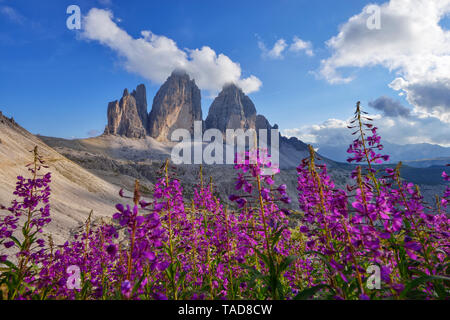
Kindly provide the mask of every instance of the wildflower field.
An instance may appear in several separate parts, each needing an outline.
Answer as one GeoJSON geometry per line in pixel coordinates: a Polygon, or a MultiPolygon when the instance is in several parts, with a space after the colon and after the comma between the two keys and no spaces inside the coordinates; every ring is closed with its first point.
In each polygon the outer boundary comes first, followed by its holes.
{"type": "MultiPolygon", "coordinates": [[[[0,257],[0,299],[78,299],[82,300],[147,299],[288,299],[446,299],[450,297],[449,255],[450,235],[447,207],[450,196],[450,187],[432,204],[425,204],[418,187],[401,179],[400,167],[379,169],[378,165],[390,157],[377,153],[383,149],[377,130],[359,104],[349,127],[356,138],[348,150],[350,162],[356,163],[351,177],[353,182],[344,189],[338,189],[310,146],[310,156],[298,162],[298,212],[286,209],[284,205],[295,201],[287,196],[286,185],[275,185],[273,177],[262,175],[262,168],[271,166],[270,160],[262,150],[250,150],[236,164],[236,193],[228,196],[233,205],[228,206],[215,195],[213,184],[203,179],[201,171],[193,199],[184,199],[182,185],[170,171],[170,165],[167,161],[154,188],[152,203],[141,198],[137,180],[133,196],[121,191],[125,204],[117,204],[111,214],[115,223],[92,226],[89,218],[82,233],[60,246],[53,244],[51,238],[44,237],[42,230],[51,220],[51,174],[35,147],[33,162],[28,166],[30,177],[18,177],[14,201],[0,213],[0,245],[5,249],[0,257]]],[[[441,176],[448,183],[449,177],[444,171],[441,176]]]]}

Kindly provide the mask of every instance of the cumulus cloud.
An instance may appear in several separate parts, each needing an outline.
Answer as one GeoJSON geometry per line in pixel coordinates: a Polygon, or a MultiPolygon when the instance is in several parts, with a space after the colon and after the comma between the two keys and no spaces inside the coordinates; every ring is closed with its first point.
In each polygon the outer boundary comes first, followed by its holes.
{"type": "MultiPolygon", "coordinates": [[[[408,102],[417,107],[416,110],[419,114],[428,114],[440,119],[445,123],[450,126],[450,77],[449,79],[445,79],[430,81],[401,82],[399,89],[406,93],[408,102]]],[[[398,83],[391,85],[394,87],[399,84],[398,83]]],[[[450,74],[450,65],[448,71],[450,74]]]]}
{"type": "MultiPolygon", "coordinates": [[[[443,125],[441,121],[434,117],[421,117],[412,114],[407,117],[391,117],[379,114],[374,114],[369,116],[374,119],[374,124],[379,128],[379,132],[383,139],[389,142],[399,144],[410,144],[425,143],[438,144],[444,146],[450,146],[450,126],[443,125]]],[[[294,136],[305,142],[317,145],[340,145],[349,144],[354,138],[351,130],[347,128],[349,124],[350,119],[345,120],[335,119],[330,119],[320,124],[308,125],[297,128],[283,130],[281,133],[289,137],[294,136]]]]}
{"type": "Polygon", "coordinates": [[[125,68],[130,72],[136,73],[158,84],[164,82],[174,69],[180,69],[184,70],[193,77],[200,88],[214,93],[220,90],[226,83],[236,83],[246,94],[259,90],[263,83],[254,75],[243,79],[240,65],[223,54],[217,54],[214,50],[207,46],[197,49],[180,49],[174,40],[162,35],[157,35],[149,31],[141,31],[141,37],[134,38],[118,26],[111,11],[92,8],[84,18],[82,37],[89,40],[94,40],[112,49],[122,58],[125,68]]]}
{"type": "Polygon", "coordinates": [[[291,52],[299,52],[304,51],[309,57],[314,55],[311,42],[302,40],[296,36],[294,36],[291,44],[288,44],[285,39],[282,38],[277,40],[271,49],[268,49],[264,43],[260,38],[258,41],[258,47],[260,48],[263,57],[273,59],[284,59],[284,53],[287,49],[291,52]]]}
{"type": "Polygon", "coordinates": [[[450,13],[450,0],[391,0],[380,6],[380,29],[372,29],[367,27],[367,22],[372,14],[366,10],[368,6],[341,26],[338,34],[327,41],[327,46],[331,49],[332,53],[328,59],[322,60],[319,74],[331,83],[346,83],[353,80],[354,76],[345,76],[340,73],[340,68],[351,67],[359,68],[380,65],[397,74],[398,77],[391,82],[390,87],[401,94],[405,94],[409,103],[414,106],[414,112],[435,117],[446,123],[450,123],[450,31],[443,28],[439,22],[450,13]]]}
{"type": "Polygon", "coordinates": [[[290,137],[294,136],[307,143],[318,144],[340,144],[347,143],[349,139],[348,138],[349,133],[347,127],[349,122],[345,120],[335,119],[329,119],[320,124],[306,125],[299,128],[288,129],[282,130],[282,134],[290,137]]]}
{"type": "Polygon", "coordinates": [[[411,110],[403,106],[401,103],[390,98],[385,96],[383,96],[373,101],[369,102],[369,107],[370,107],[383,112],[383,116],[384,115],[388,117],[408,117],[410,114],[411,110]]]}
{"type": "Polygon", "coordinates": [[[278,39],[275,43],[273,47],[269,50],[264,43],[260,40],[258,42],[258,46],[262,52],[262,56],[273,59],[281,59],[284,57],[283,54],[284,51],[288,45],[284,39],[278,39]]]}
{"type": "Polygon", "coordinates": [[[312,56],[314,55],[311,42],[302,40],[296,36],[294,36],[292,44],[290,46],[289,50],[293,52],[298,52],[305,51],[305,52],[308,56],[312,56]]]}

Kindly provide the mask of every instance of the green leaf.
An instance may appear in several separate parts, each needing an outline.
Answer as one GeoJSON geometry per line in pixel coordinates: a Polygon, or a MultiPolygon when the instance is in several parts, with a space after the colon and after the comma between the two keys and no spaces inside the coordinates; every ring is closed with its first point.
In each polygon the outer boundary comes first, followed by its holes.
{"type": "Polygon", "coordinates": [[[88,289],[91,289],[92,285],[90,281],[91,280],[86,280],[84,283],[80,293],[80,298],[84,300],[86,300],[86,298],[88,294],[88,289]]]}
{"type": "Polygon", "coordinates": [[[278,274],[280,274],[288,268],[292,263],[293,262],[297,259],[297,256],[293,255],[292,255],[284,258],[282,262],[280,264],[278,268],[278,274]]]}
{"type": "Polygon", "coordinates": [[[329,258],[322,253],[317,251],[307,251],[303,253],[305,254],[303,255],[309,255],[314,254],[318,256],[326,265],[329,270],[332,271],[333,269],[329,263],[329,258]]]}
{"type": "Polygon", "coordinates": [[[270,269],[270,265],[271,265],[269,257],[264,254],[257,249],[258,248],[253,248],[253,249],[259,257],[263,260],[267,267],[268,265],[269,267],[270,269]]]}
{"type": "Polygon", "coordinates": [[[409,294],[414,292],[413,289],[415,289],[420,285],[427,282],[431,282],[434,280],[441,280],[450,281],[450,277],[436,275],[434,276],[423,276],[415,279],[408,283],[403,291],[400,296],[401,298],[405,298],[409,296],[409,294]]]}
{"type": "Polygon", "coordinates": [[[21,247],[21,244],[19,240],[15,237],[11,235],[9,238],[15,243],[17,244],[17,246],[21,247]]]}
{"type": "Polygon", "coordinates": [[[276,245],[278,243],[279,239],[280,238],[282,233],[285,228],[281,228],[275,232],[271,240],[271,250],[273,250],[273,249],[276,245]]]}
{"type": "Polygon", "coordinates": [[[326,288],[330,288],[330,286],[325,284],[324,284],[313,287],[309,288],[308,288],[298,293],[294,298],[294,300],[306,300],[310,298],[315,294],[322,289],[326,288]]]}
{"type": "Polygon", "coordinates": [[[144,279],[146,275],[146,273],[144,272],[137,282],[134,285],[132,291],[131,296],[135,296],[134,295],[137,291],[139,289],[140,285],[144,279]]]}
{"type": "Polygon", "coordinates": [[[262,273],[252,266],[250,266],[243,264],[239,264],[241,267],[249,271],[250,274],[253,275],[253,278],[257,279],[261,279],[265,276],[262,273]]]}
{"type": "Polygon", "coordinates": [[[18,267],[11,262],[7,260],[1,263],[4,264],[8,266],[10,268],[16,271],[18,270],[18,267]]]}

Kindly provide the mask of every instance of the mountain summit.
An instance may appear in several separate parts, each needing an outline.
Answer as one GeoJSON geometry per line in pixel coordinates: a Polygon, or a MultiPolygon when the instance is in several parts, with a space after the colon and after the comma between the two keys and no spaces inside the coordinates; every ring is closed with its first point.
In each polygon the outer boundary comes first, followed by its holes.
{"type": "MultiPolygon", "coordinates": [[[[108,103],[108,123],[105,130],[105,135],[117,135],[132,138],[143,138],[150,136],[160,142],[170,141],[171,133],[177,129],[188,129],[193,135],[194,121],[203,121],[201,105],[201,93],[194,80],[185,71],[175,70],[160,88],[154,97],[151,111],[147,115],[147,101],[145,85],[141,84],[130,94],[127,89],[124,90],[122,99],[108,103]]],[[[205,123],[205,129],[217,129],[225,134],[227,129],[272,129],[267,119],[263,115],[258,115],[255,106],[249,97],[238,87],[234,84],[227,84],[215,99],[210,107],[205,123]]]]}
{"type": "Polygon", "coordinates": [[[249,97],[243,93],[243,91],[234,84],[229,84],[223,88],[223,89],[215,99],[210,107],[208,115],[205,122],[206,129],[214,128],[219,130],[225,134],[226,129],[236,129],[240,128],[244,129],[255,128],[256,116],[256,109],[253,103],[249,97]]]}
{"type": "Polygon", "coordinates": [[[149,122],[148,129],[149,135],[159,141],[169,141],[172,131],[181,128],[188,129],[193,135],[194,121],[202,121],[201,96],[200,91],[193,79],[191,80],[188,74],[183,71],[177,71],[173,72],[159,90],[153,100],[152,110],[149,115],[149,122]]]}
{"type": "Polygon", "coordinates": [[[120,135],[132,138],[143,138],[146,136],[147,116],[147,112],[146,91],[145,87],[142,83],[132,94],[129,94],[128,89],[124,90],[122,98],[109,103],[107,113],[108,123],[105,129],[105,134],[120,135]]]}

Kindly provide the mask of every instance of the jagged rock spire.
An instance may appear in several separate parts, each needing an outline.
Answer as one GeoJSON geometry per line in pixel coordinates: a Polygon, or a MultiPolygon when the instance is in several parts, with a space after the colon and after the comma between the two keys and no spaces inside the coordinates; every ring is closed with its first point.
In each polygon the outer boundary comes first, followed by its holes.
{"type": "Polygon", "coordinates": [[[146,128],[148,120],[147,119],[147,103],[146,98],[145,87],[142,83],[130,96],[128,89],[124,89],[122,98],[109,103],[107,113],[108,123],[105,129],[105,134],[119,135],[131,138],[145,138],[147,133],[146,128]]]}
{"type": "Polygon", "coordinates": [[[153,102],[152,109],[149,115],[148,132],[152,137],[160,141],[168,141],[172,132],[176,129],[183,128],[188,130],[193,134],[194,121],[202,121],[201,96],[200,91],[193,79],[191,80],[188,74],[180,70],[175,70],[161,87],[154,98],[153,102]]]}

